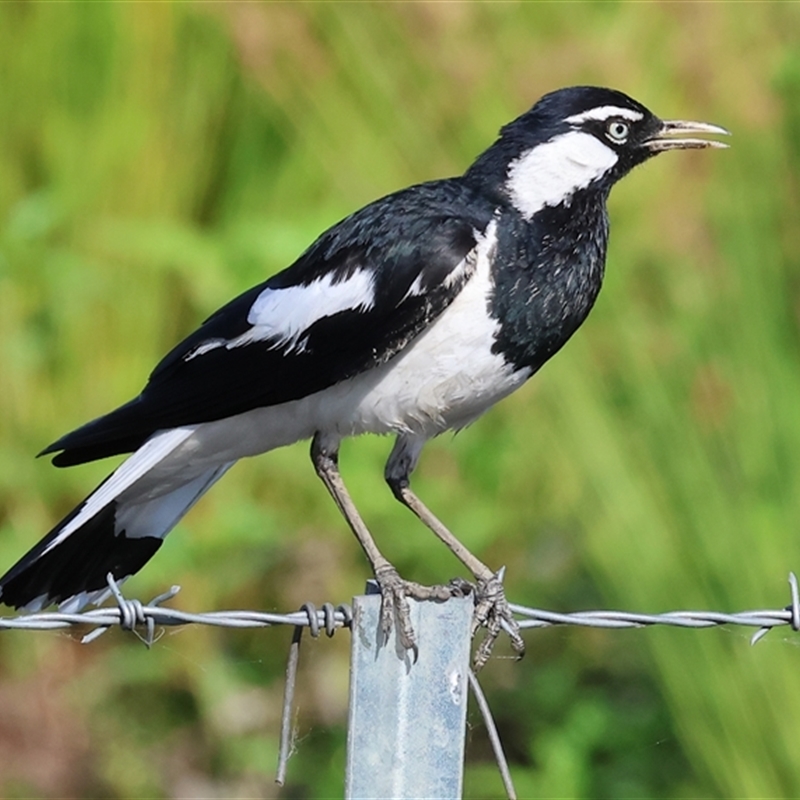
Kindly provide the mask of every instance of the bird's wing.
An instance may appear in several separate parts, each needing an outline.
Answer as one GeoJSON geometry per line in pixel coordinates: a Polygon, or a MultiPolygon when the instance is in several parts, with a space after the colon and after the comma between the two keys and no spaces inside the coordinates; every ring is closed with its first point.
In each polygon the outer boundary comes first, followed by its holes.
{"type": "Polygon", "coordinates": [[[371,204],[327,231],[289,268],[231,301],[174,349],[157,365],[141,395],[129,403],[63,437],[42,452],[63,451],[52,460],[61,467],[136,449],[157,430],[221,419],[256,408],[292,401],[324,389],[389,360],[401,350],[450,304],[475,268],[470,253],[491,219],[492,209],[474,201],[474,196],[456,181],[416,186],[371,204]]]}

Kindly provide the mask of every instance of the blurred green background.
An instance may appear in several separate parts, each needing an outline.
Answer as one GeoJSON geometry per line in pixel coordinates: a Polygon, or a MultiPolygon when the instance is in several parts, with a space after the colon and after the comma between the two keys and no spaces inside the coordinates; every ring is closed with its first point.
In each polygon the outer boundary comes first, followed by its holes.
{"type": "MultiPolygon", "coordinates": [[[[553,88],[578,83],[609,85],[630,93],[662,116],[712,120],[735,132],[730,152],[667,154],[639,169],[614,190],[606,287],[589,322],[539,377],[460,436],[444,436],[426,449],[414,486],[456,533],[492,565],[508,564],[507,591],[513,601],[563,610],[613,606],[632,610],[776,608],[787,603],[786,573],[799,566],[800,493],[800,5],[788,3],[5,3],[0,14],[0,568],[10,565],[110,470],[108,462],[61,471],[32,456],[62,433],[134,396],[159,357],[221,303],[290,263],[319,232],[363,203],[411,183],[461,172],[505,123],[553,88]]],[[[304,644],[297,724],[298,741],[285,790],[273,784],[287,629],[251,632],[198,628],[167,632],[151,652],[117,630],[85,648],[70,634],[6,632],[0,636],[0,795],[9,798],[130,798],[337,797],[343,792],[348,636],[304,644]]],[[[527,659],[515,664],[505,642],[482,674],[522,798],[800,797],[798,636],[777,631],[751,649],[748,630],[577,630],[529,632],[527,659]]],[[[342,602],[361,591],[369,570],[299,445],[240,465],[186,518],[150,565],[125,588],[145,600],[176,582],[184,588],[173,604],[188,610],[239,608],[292,610],[305,600],[342,602]]],[[[368,437],[343,447],[342,471],[384,550],[407,577],[431,583],[459,573],[458,565],[391,497],[380,479],[390,441],[368,437]]],[[[480,717],[471,710],[465,796],[503,796],[480,717]]]]}

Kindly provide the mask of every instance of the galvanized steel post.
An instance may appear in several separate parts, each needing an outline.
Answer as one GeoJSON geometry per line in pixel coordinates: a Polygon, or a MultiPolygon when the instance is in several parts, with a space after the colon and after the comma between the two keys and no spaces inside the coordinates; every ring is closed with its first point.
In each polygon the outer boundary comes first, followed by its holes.
{"type": "Polygon", "coordinates": [[[393,632],[388,642],[379,646],[380,595],[354,597],[352,633],[350,690],[345,797],[349,800],[366,800],[370,798],[437,798],[457,800],[461,797],[465,740],[471,619],[474,607],[472,597],[453,598],[443,603],[410,601],[412,621],[419,649],[418,660],[398,646],[393,632]]]}

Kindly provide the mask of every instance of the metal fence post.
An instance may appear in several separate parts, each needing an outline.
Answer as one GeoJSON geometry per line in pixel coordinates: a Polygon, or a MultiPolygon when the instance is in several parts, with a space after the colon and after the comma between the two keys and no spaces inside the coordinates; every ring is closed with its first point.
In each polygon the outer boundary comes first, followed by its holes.
{"type": "Polygon", "coordinates": [[[348,800],[365,800],[369,798],[460,798],[462,788],[470,646],[470,633],[473,605],[472,597],[453,598],[443,603],[410,601],[412,621],[419,649],[419,659],[413,663],[413,654],[399,649],[393,632],[387,644],[378,647],[380,595],[354,597],[351,654],[350,694],[345,795],[348,800]]]}

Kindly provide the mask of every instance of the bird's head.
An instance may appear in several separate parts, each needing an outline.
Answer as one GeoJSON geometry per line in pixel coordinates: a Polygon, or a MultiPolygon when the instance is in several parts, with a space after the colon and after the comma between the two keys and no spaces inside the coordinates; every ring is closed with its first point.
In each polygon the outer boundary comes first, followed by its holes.
{"type": "Polygon", "coordinates": [[[543,207],[570,203],[574,194],[582,189],[595,188],[605,193],[636,165],[661,152],[673,149],[723,148],[728,146],[716,140],[695,138],[696,134],[727,134],[726,129],[708,123],[680,120],[661,120],[641,104],[619,91],[595,87],[571,87],[552,92],[543,97],[527,112],[503,128],[498,141],[479,158],[467,173],[467,177],[491,184],[511,201],[524,216],[530,218],[543,207]]]}

